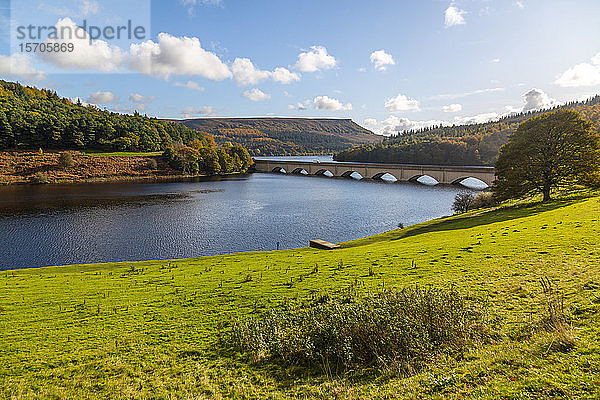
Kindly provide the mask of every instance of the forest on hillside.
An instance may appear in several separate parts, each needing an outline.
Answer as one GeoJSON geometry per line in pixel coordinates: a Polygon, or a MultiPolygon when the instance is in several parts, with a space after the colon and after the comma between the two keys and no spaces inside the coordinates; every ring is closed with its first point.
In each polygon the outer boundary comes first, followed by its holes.
{"type": "Polygon", "coordinates": [[[180,121],[185,125],[211,134],[220,145],[231,141],[245,146],[252,155],[265,155],[330,154],[360,145],[379,143],[383,137],[374,134],[348,119],[315,119],[293,118],[203,118],[180,121]]]}
{"type": "Polygon", "coordinates": [[[573,102],[550,109],[514,114],[492,122],[468,125],[446,126],[437,126],[416,130],[403,132],[385,139],[380,144],[372,145],[366,145],[345,150],[335,155],[334,159],[338,161],[373,162],[419,164],[456,165],[494,165],[501,147],[508,142],[508,137],[515,131],[519,124],[535,115],[552,110],[562,108],[571,109],[577,112],[585,119],[589,121],[596,130],[600,130],[600,96],[596,96],[585,101],[579,102],[573,102]]]}
{"type": "Polygon", "coordinates": [[[177,123],[147,117],[138,114],[132,115],[113,113],[90,105],[85,106],[80,102],[74,103],[69,99],[60,97],[54,91],[23,86],[17,83],[0,81],[0,150],[15,149],[39,149],[126,151],[153,152],[163,150],[174,143],[188,144],[197,139],[209,147],[215,142],[209,135],[177,123]]]}

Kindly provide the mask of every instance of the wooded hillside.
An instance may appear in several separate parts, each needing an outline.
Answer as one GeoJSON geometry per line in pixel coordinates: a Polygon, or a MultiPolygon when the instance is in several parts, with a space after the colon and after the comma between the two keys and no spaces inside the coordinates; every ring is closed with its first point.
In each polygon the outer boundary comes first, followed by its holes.
{"type": "Polygon", "coordinates": [[[241,144],[253,155],[284,155],[307,154],[321,154],[337,152],[359,145],[379,143],[383,138],[364,128],[349,119],[311,119],[289,118],[204,118],[179,121],[189,127],[197,129],[212,135],[218,143],[224,143],[229,141],[241,144]]]}
{"type": "MultiPolygon", "coordinates": [[[[448,126],[437,126],[414,131],[403,132],[387,138],[381,144],[363,146],[341,152],[334,157],[337,161],[345,161],[400,163],[454,165],[493,165],[498,157],[500,147],[508,142],[508,136],[514,132],[520,123],[536,115],[549,110],[535,111],[511,115],[492,122],[468,125],[448,126]]],[[[572,102],[552,109],[566,108],[574,110],[591,123],[596,130],[600,130],[600,96],[596,96],[586,101],[580,102],[572,102]]]]}
{"type": "Polygon", "coordinates": [[[210,136],[180,124],[139,115],[132,115],[113,113],[90,105],[85,106],[80,102],[74,103],[69,99],[59,97],[55,91],[23,86],[19,84],[0,80],[0,149],[47,149],[80,150],[129,151],[151,152],[163,150],[171,144],[177,142],[188,144],[197,138],[209,147],[213,142],[210,136]]]}

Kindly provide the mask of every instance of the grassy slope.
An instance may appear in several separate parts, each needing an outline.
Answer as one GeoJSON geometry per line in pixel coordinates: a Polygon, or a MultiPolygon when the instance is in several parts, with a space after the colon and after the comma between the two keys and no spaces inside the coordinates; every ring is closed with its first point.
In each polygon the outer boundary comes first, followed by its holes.
{"type": "Polygon", "coordinates": [[[0,397],[29,398],[38,397],[173,398],[269,398],[310,397],[333,398],[435,397],[478,398],[600,397],[600,196],[581,199],[572,198],[543,205],[523,205],[474,216],[447,218],[345,244],[346,248],[331,252],[303,249],[230,255],[177,261],[87,265],[0,272],[0,397]],[[540,308],[541,277],[548,277],[565,295],[570,312],[574,313],[578,346],[568,354],[551,352],[542,335],[520,342],[506,338],[469,353],[463,361],[443,360],[411,378],[335,379],[299,376],[271,365],[251,366],[239,355],[217,349],[221,327],[236,316],[257,313],[288,298],[303,298],[315,293],[341,291],[356,283],[359,290],[374,290],[382,287],[433,284],[439,286],[457,285],[461,291],[489,297],[491,308],[501,316],[504,334],[527,324],[529,312],[540,308]],[[368,275],[370,265],[376,274],[368,275]],[[318,263],[318,273],[311,272],[318,263]]]}

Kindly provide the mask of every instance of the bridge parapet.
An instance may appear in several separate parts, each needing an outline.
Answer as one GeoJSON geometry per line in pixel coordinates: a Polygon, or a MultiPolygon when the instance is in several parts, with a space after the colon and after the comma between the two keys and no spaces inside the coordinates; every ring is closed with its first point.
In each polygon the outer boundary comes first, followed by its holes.
{"type": "Polygon", "coordinates": [[[364,178],[377,178],[387,173],[393,176],[399,181],[410,181],[426,175],[431,177],[442,184],[455,184],[467,178],[476,178],[490,186],[495,178],[495,171],[494,167],[474,166],[452,166],[370,163],[340,162],[320,162],[261,160],[254,160],[256,172],[281,172],[290,173],[303,170],[309,175],[314,175],[324,171],[330,171],[334,177],[348,177],[353,171],[359,174],[364,178]]]}

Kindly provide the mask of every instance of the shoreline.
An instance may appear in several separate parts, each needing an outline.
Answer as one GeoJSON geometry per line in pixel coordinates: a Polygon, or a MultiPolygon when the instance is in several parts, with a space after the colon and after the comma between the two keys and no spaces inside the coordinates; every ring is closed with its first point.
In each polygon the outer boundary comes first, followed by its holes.
{"type": "MultiPolygon", "coordinates": [[[[38,270],[48,268],[60,268],[81,267],[104,266],[124,267],[128,266],[149,263],[153,264],[158,263],[177,263],[202,260],[223,257],[256,254],[279,253],[295,251],[315,250],[308,245],[303,247],[296,247],[277,250],[251,250],[209,255],[203,255],[180,258],[169,258],[161,259],[106,261],[87,263],[80,263],[27,267],[13,267],[4,270],[0,270],[0,274],[13,271],[34,270],[38,270]]],[[[385,240],[395,235],[397,240],[407,236],[414,230],[418,230],[433,225],[451,222],[456,219],[469,218],[479,216],[484,213],[496,211],[499,208],[493,208],[488,210],[475,210],[479,212],[471,212],[459,215],[457,214],[444,216],[425,221],[420,223],[386,231],[337,243],[341,246],[340,249],[331,251],[321,250],[316,250],[322,252],[333,252],[374,243],[385,240]]]]}
{"type": "Polygon", "coordinates": [[[28,151],[2,151],[0,155],[0,186],[64,184],[107,183],[132,183],[163,182],[241,174],[242,172],[223,174],[202,174],[186,175],[172,168],[164,161],[160,155],[152,154],[141,154],[125,155],[117,153],[96,155],[88,153],[73,151],[66,152],[72,155],[73,165],[66,168],[60,166],[60,155],[65,152],[59,151],[38,152],[28,151]]]}
{"type": "Polygon", "coordinates": [[[17,186],[39,186],[62,185],[71,185],[97,183],[165,183],[192,180],[200,178],[215,178],[248,174],[251,172],[235,172],[235,173],[208,175],[210,174],[184,175],[173,175],[155,176],[149,175],[143,176],[121,177],[102,177],[78,180],[70,180],[47,182],[49,183],[20,182],[0,183],[0,187],[17,186]]]}

